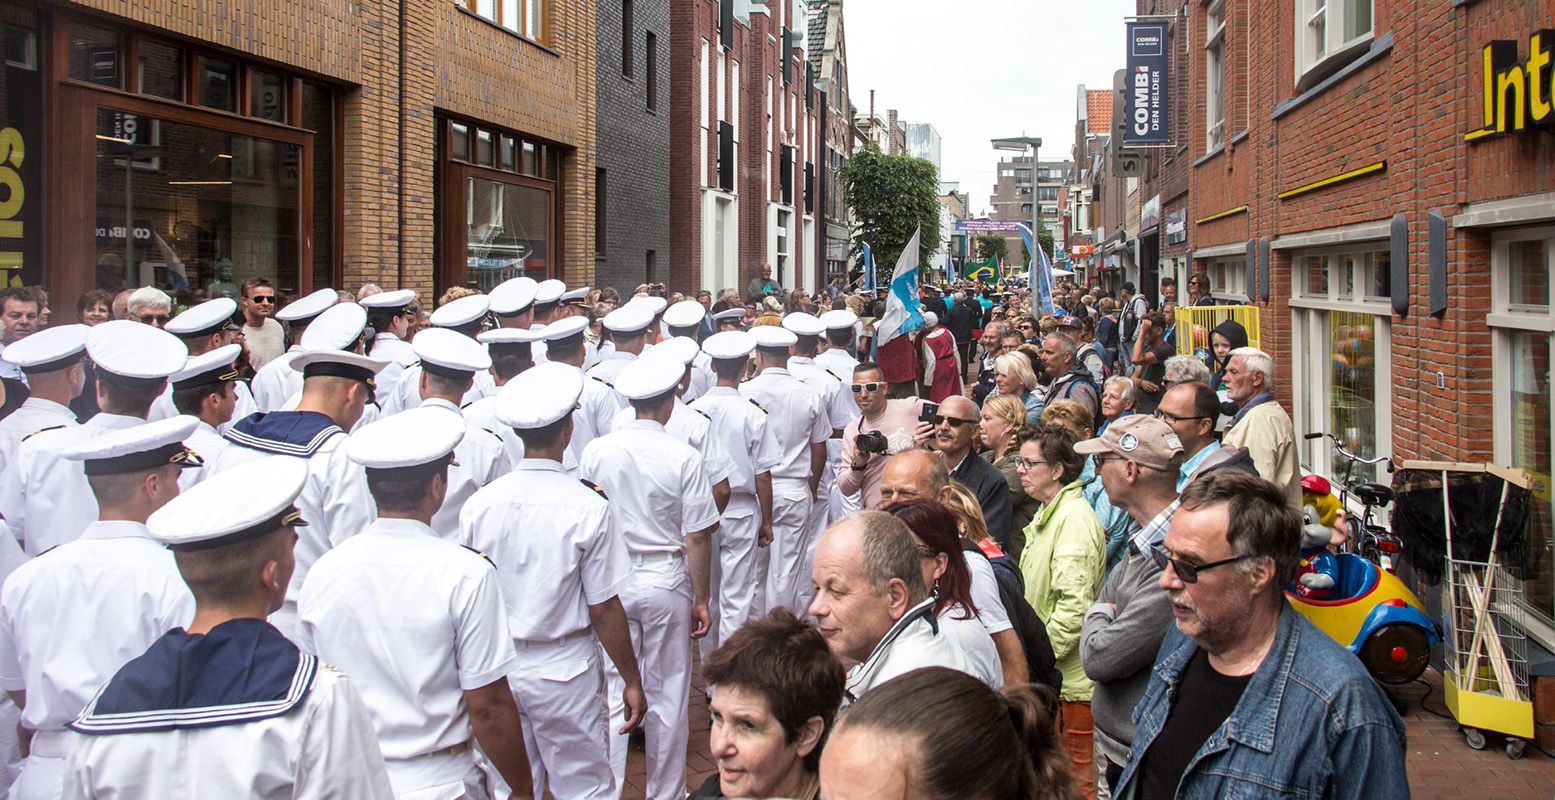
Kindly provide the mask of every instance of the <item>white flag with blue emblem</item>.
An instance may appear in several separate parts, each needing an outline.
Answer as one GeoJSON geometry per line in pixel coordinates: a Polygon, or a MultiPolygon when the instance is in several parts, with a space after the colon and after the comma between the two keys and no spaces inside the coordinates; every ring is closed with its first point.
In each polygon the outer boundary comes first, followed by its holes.
{"type": "Polygon", "coordinates": [[[919,293],[918,272],[921,226],[915,232],[901,253],[891,278],[884,315],[876,326],[877,346],[882,347],[899,336],[921,330],[924,326],[924,320],[920,309],[921,301],[919,293]]]}

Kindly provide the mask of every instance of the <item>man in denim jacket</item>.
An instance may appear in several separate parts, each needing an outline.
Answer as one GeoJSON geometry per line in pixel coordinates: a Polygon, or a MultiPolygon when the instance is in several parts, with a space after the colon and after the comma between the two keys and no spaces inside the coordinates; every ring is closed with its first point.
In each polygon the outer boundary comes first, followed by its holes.
{"type": "Polygon", "coordinates": [[[1386,800],[1410,797],[1405,768],[1405,728],[1393,706],[1355,657],[1290,609],[1281,592],[1297,563],[1301,520],[1280,489],[1262,479],[1229,470],[1204,475],[1188,485],[1164,543],[1151,551],[1164,570],[1158,585],[1169,594],[1177,630],[1167,632],[1144,696],[1135,710],[1137,729],[1131,754],[1116,796],[1122,800],[1165,798],[1228,798],[1284,796],[1386,800]]]}

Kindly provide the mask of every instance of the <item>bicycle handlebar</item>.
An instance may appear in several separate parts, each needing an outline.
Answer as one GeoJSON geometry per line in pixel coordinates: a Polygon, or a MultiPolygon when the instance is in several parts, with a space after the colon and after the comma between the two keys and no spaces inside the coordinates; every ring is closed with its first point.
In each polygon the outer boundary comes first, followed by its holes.
{"type": "Polygon", "coordinates": [[[1335,451],[1341,456],[1353,463],[1362,464],[1370,466],[1386,462],[1389,473],[1395,469],[1391,457],[1384,455],[1369,459],[1361,457],[1346,450],[1337,437],[1329,433],[1317,432],[1306,433],[1304,439],[1311,440],[1326,438],[1331,440],[1335,451]]]}

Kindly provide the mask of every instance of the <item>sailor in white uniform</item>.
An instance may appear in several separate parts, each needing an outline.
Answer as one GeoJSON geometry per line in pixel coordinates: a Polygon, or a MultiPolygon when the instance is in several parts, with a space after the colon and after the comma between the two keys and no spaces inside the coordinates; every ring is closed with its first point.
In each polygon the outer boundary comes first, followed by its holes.
{"type": "Polygon", "coordinates": [[[160,545],[157,555],[175,563],[194,599],[194,623],[167,631],[114,674],[74,723],[63,794],[67,800],[210,800],[217,797],[274,800],[390,800],[393,795],[368,711],[352,682],[342,673],[301,652],[264,619],[284,602],[297,528],[306,525],[293,505],[308,476],[304,461],[273,455],[226,470],[171,501],[148,520],[149,535],[160,545]]]}
{"type": "MultiPolygon", "coordinates": [[[[430,316],[431,326],[446,329],[465,336],[473,341],[486,327],[489,316],[489,296],[478,294],[459,298],[436,309],[430,316]]],[[[399,380],[397,387],[385,387],[385,391],[394,393],[394,398],[384,401],[402,409],[414,408],[420,405],[420,380],[421,366],[417,364],[406,368],[399,380]]],[[[489,372],[478,372],[471,388],[461,399],[459,406],[466,405],[495,392],[495,385],[489,372]]]]}
{"type": "Polygon", "coordinates": [[[440,409],[457,418],[465,428],[465,435],[454,450],[454,459],[447,469],[445,499],[430,523],[436,535],[449,541],[457,541],[460,513],[465,502],[481,488],[510,471],[513,464],[501,439],[496,433],[467,421],[457,402],[470,389],[475,373],[486,373],[493,363],[485,346],[474,340],[450,330],[433,328],[423,331],[415,337],[414,346],[421,367],[419,381],[420,408],[440,409]]]}
{"type": "Polygon", "coordinates": [[[201,355],[189,357],[184,368],[169,378],[173,401],[179,413],[197,420],[198,426],[185,441],[202,463],[198,467],[184,470],[179,478],[179,487],[185,491],[208,475],[207,466],[212,467],[231,443],[218,432],[232,417],[236,403],[234,388],[239,375],[234,363],[241,350],[241,345],[230,344],[201,355]]]}
{"type": "Polygon", "coordinates": [[[310,523],[299,532],[294,569],[285,603],[269,620],[288,637],[296,634],[296,598],[309,569],[323,552],[367,528],[376,513],[360,466],[350,461],[341,448],[348,430],[362,417],[373,390],[374,378],[388,363],[341,349],[295,352],[287,362],[303,376],[303,390],[298,410],[255,414],[235,424],[225,435],[232,444],[209,469],[214,475],[246,462],[272,455],[292,456],[307,463],[308,479],[296,503],[310,523]]]}
{"type": "Polygon", "coordinates": [[[760,404],[740,395],[738,389],[751,353],[755,348],[755,337],[742,331],[730,331],[711,335],[702,346],[718,376],[718,383],[691,406],[709,417],[714,433],[734,460],[736,469],[730,477],[731,499],[723,511],[717,546],[715,592],[717,617],[713,623],[714,630],[703,642],[703,650],[708,653],[751,618],[763,599],[764,556],[773,538],[772,518],[773,514],[772,471],[779,463],[782,453],[769,424],[769,415],[760,404]]]}
{"type": "Polygon", "coordinates": [[[41,430],[79,425],[75,414],[68,406],[81,392],[85,383],[85,342],[89,327],[78,323],[43,329],[4,348],[3,361],[21,369],[27,379],[30,395],[17,409],[0,421],[0,473],[11,462],[22,439],[41,430]]]}
{"type": "MultiPolygon", "coordinates": [[[[657,359],[640,359],[619,374],[616,388],[632,403],[638,418],[593,441],[585,450],[579,468],[582,477],[600,485],[611,499],[611,530],[625,545],[634,575],[620,592],[640,662],[649,709],[644,729],[648,748],[646,796],[654,800],[679,800],[685,795],[685,783],[692,640],[705,636],[709,628],[708,589],[711,538],[719,526],[719,516],[699,453],[664,430],[674,407],[676,390],[684,373],[657,359]]],[[[618,734],[610,736],[611,761],[619,786],[624,782],[627,736],[618,734]]],[[[620,704],[625,687],[613,674],[609,694],[612,720],[625,714],[620,704]]]]}
{"type": "Polygon", "coordinates": [[[10,796],[16,800],[52,800],[60,796],[70,738],[65,726],[79,715],[102,685],[167,631],[191,623],[195,602],[178,574],[171,553],[150,538],[145,523],[151,514],[178,494],[177,478],[182,466],[193,463],[183,440],[197,427],[193,418],[177,417],[93,437],[61,452],[87,474],[101,514],[76,540],[63,543],[16,569],[0,593],[0,685],[22,709],[22,726],[33,732],[30,752],[10,796]]]}
{"type": "MultiPolygon", "coordinates": [[[[699,333],[706,318],[706,310],[697,300],[685,300],[671,306],[664,312],[664,321],[670,337],[685,337],[700,343],[699,333]]],[[[717,382],[711,366],[711,359],[699,350],[695,353],[691,375],[691,383],[682,396],[682,401],[690,404],[707,392],[717,382]]]]}
{"type": "MultiPolygon", "coordinates": [[[[346,351],[363,355],[371,335],[366,309],[356,303],[342,302],[328,309],[313,320],[302,334],[297,352],[283,355],[281,359],[290,359],[303,352],[316,351],[346,351]]],[[[370,423],[383,416],[379,400],[385,393],[375,378],[375,388],[360,418],[348,432],[370,423]]],[[[303,391],[300,383],[297,389],[276,411],[295,411],[301,402],[303,391]]],[[[386,359],[374,359],[390,364],[386,359]]]]}
{"type": "Polygon", "coordinates": [[[769,414],[770,425],[782,453],[778,466],[773,469],[773,538],[765,584],[765,612],[781,606],[802,615],[807,607],[798,602],[811,585],[809,573],[803,571],[809,551],[810,515],[826,460],[826,444],[833,430],[820,394],[792,375],[787,368],[791,348],[797,338],[792,332],[778,326],[758,326],[750,332],[755,337],[758,374],[740,386],[741,395],[759,402],[769,414]]]}
{"type": "Polygon", "coordinates": [[[717,332],[734,331],[744,331],[743,318],[747,311],[741,306],[714,313],[712,317],[717,327],[717,332]]]}
{"type": "MultiPolygon", "coordinates": [[[[851,373],[847,380],[815,362],[821,336],[827,330],[819,318],[807,313],[790,313],[783,318],[783,327],[796,334],[796,340],[787,364],[790,373],[819,393],[832,430],[826,444],[827,460],[811,510],[806,555],[800,574],[809,576],[815,547],[821,535],[833,520],[831,512],[831,497],[835,490],[835,473],[842,456],[841,439],[844,429],[858,412],[858,407],[851,397],[851,373]]],[[[799,582],[799,601],[805,609],[813,598],[810,581],[801,578],[799,582]]]]}
{"type": "MultiPolygon", "coordinates": [[[[587,317],[590,309],[587,299],[592,287],[585,286],[564,292],[560,297],[557,311],[552,317],[550,324],[575,317],[587,317]]],[[[585,340],[585,369],[590,368],[601,360],[603,353],[594,343],[585,340]]],[[[544,355],[542,351],[539,361],[544,361],[544,355]]]]}
{"type": "Polygon", "coordinates": [[[645,306],[629,304],[612,311],[603,318],[603,324],[614,345],[614,349],[603,357],[599,363],[587,370],[587,375],[612,387],[616,378],[626,366],[644,352],[645,339],[653,322],[653,315],[645,306]]]}
{"type": "Polygon", "coordinates": [[[561,463],[586,379],[571,365],[550,362],[527,371],[508,382],[497,396],[499,418],[522,436],[528,456],[510,473],[475,494],[461,514],[461,543],[489,555],[497,565],[506,601],[508,625],[518,651],[518,668],[508,677],[520,709],[536,790],[547,786],[555,797],[601,800],[620,797],[605,743],[612,727],[624,733],[638,728],[648,707],[620,595],[632,575],[624,544],[610,526],[610,504],[599,486],[568,476],[561,463]],[[625,720],[608,720],[600,646],[624,680],[625,720]]]}
{"type": "Polygon", "coordinates": [[[86,351],[97,367],[97,398],[102,411],[80,426],[45,430],[25,438],[18,447],[15,458],[0,480],[0,512],[7,530],[21,543],[28,555],[35,556],[55,546],[76,538],[98,515],[97,503],[79,462],[62,458],[62,451],[111,431],[142,425],[153,401],[164,389],[167,377],[181,369],[187,360],[187,350],[177,338],[157,328],[125,319],[92,326],[86,337],[86,351]]]}
{"type": "Polygon", "coordinates": [[[392,414],[404,409],[397,406],[397,391],[403,372],[418,360],[407,338],[411,327],[415,324],[419,308],[414,290],[403,289],[376,293],[363,299],[359,302],[367,312],[367,324],[374,333],[364,347],[364,354],[388,361],[388,365],[378,376],[378,384],[384,388],[380,409],[382,416],[392,414]]]}
{"type": "MultiPolygon", "coordinates": [[[[185,344],[191,357],[202,355],[234,343],[242,326],[236,321],[237,305],[231,298],[219,297],[190,308],[170,320],[163,329],[181,339],[185,344]]],[[[238,381],[234,386],[235,407],[230,419],[240,419],[258,410],[247,382],[238,381]]],[[[148,420],[153,421],[178,415],[172,396],[171,385],[154,403],[148,420]]],[[[230,423],[223,423],[220,429],[224,432],[230,423]]]]}
{"type": "Polygon", "coordinates": [[[489,294],[489,309],[499,329],[530,329],[534,322],[534,311],[538,282],[528,276],[519,276],[505,281],[492,288],[489,294]]]}
{"type": "Polygon", "coordinates": [[[612,431],[617,413],[628,405],[626,399],[612,388],[609,382],[600,377],[585,375],[581,369],[585,361],[585,332],[588,326],[587,319],[580,317],[570,317],[545,326],[540,332],[545,341],[549,363],[561,363],[577,369],[586,379],[579,403],[580,407],[574,417],[574,427],[564,465],[570,472],[574,472],[584,450],[591,441],[612,431]]]}
{"type": "Polygon", "coordinates": [[[364,531],[321,556],[308,575],[299,598],[300,647],[347,672],[360,689],[371,714],[395,793],[398,797],[486,800],[488,795],[471,746],[477,745],[519,797],[531,796],[531,776],[518,711],[506,677],[518,667],[496,569],[483,555],[438,537],[429,525],[448,489],[447,468],[465,431],[463,419],[438,408],[415,408],[378,421],[351,435],[344,447],[350,459],[366,469],[366,480],[378,509],[377,519],[364,531]]]}
{"type": "MultiPolygon", "coordinates": [[[[499,420],[497,412],[501,388],[521,373],[535,366],[532,348],[543,345],[543,332],[525,327],[502,327],[481,333],[476,339],[486,347],[491,360],[490,372],[498,389],[497,394],[479,399],[463,408],[465,418],[468,422],[497,436],[501,441],[510,465],[517,465],[524,457],[524,447],[522,441],[512,428],[499,420]]],[[[567,466],[576,467],[574,458],[567,466]]]]}
{"type": "Polygon", "coordinates": [[[290,303],[275,312],[275,318],[287,325],[291,345],[286,354],[267,363],[256,372],[250,386],[258,411],[276,411],[301,388],[300,375],[287,366],[285,355],[302,350],[300,340],[306,329],[314,319],[340,301],[336,289],[322,288],[290,303]]]}
{"type": "MultiPolygon", "coordinates": [[[[852,310],[840,309],[823,313],[819,318],[826,330],[827,348],[814,357],[814,361],[842,379],[843,385],[851,390],[853,373],[860,361],[848,352],[856,342],[856,330],[861,321],[852,310]]],[[[860,492],[844,495],[833,477],[830,496],[831,518],[836,520],[862,509],[860,492]]],[[[833,439],[828,442],[829,473],[833,475],[841,462],[841,439],[833,439]]],[[[848,396],[849,422],[862,415],[856,401],[848,396]]]]}

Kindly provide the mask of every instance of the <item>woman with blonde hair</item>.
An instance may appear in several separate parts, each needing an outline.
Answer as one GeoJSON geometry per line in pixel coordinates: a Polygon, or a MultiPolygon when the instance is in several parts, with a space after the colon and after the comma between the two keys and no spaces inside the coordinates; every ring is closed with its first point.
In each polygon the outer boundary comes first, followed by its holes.
{"type": "Polygon", "coordinates": [[[1019,352],[1011,352],[999,356],[995,361],[995,385],[998,394],[1014,397],[1021,403],[1026,412],[1026,425],[1036,425],[1041,415],[1041,402],[1034,391],[1037,385],[1037,377],[1029,357],[1019,352]]]}
{"type": "Polygon", "coordinates": [[[1016,466],[1018,459],[1018,437],[1027,428],[1028,411],[1019,399],[1011,395],[995,394],[984,400],[979,427],[979,438],[985,447],[982,456],[1001,471],[1009,488],[1012,508],[1011,529],[1008,533],[1008,550],[1011,557],[1017,559],[1024,544],[1024,531],[1036,514],[1038,503],[1023,490],[1016,466]]]}

